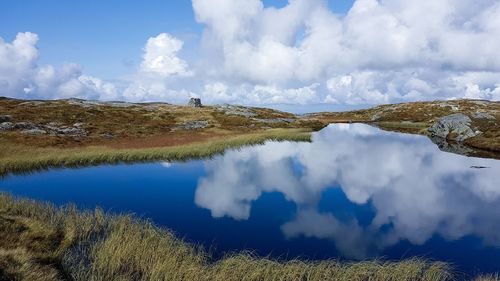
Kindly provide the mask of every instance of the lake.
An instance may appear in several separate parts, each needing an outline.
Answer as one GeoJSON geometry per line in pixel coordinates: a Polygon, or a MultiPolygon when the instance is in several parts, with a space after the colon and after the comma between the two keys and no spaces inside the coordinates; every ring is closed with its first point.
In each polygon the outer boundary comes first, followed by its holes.
{"type": "Polygon", "coordinates": [[[0,180],[0,191],[61,205],[72,202],[83,208],[101,207],[107,211],[133,213],[172,230],[187,241],[205,245],[217,257],[232,251],[249,250],[261,255],[287,259],[291,258],[359,260],[378,258],[397,260],[416,256],[453,263],[460,272],[472,273],[500,272],[500,161],[462,156],[441,151],[427,137],[387,132],[363,124],[333,124],[313,135],[312,143],[268,142],[262,145],[232,150],[208,160],[200,160],[183,163],[159,163],[92,167],[77,169],[57,169],[26,175],[10,175],[0,180]]]}

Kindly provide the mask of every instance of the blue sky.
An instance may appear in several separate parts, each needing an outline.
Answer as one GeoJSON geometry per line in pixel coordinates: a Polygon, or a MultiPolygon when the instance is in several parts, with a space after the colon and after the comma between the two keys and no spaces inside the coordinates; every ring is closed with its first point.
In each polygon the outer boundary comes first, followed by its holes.
{"type": "Polygon", "coordinates": [[[417,1],[397,0],[159,0],[138,1],[96,0],[2,0],[0,4],[0,96],[49,99],[77,97],[81,98],[109,100],[184,102],[191,97],[200,97],[207,103],[241,103],[255,105],[279,105],[285,108],[315,104],[326,110],[335,106],[360,106],[399,102],[464,98],[500,100],[500,4],[499,0],[421,0],[417,1]]]}
{"type": "Polygon", "coordinates": [[[174,1],[154,0],[144,1],[118,1],[82,0],[70,1],[48,0],[41,1],[33,0],[7,0],[0,3],[0,36],[9,41],[19,32],[30,31],[39,35],[40,63],[60,64],[66,62],[78,62],[82,64],[87,72],[105,78],[113,78],[128,72],[132,72],[131,67],[138,63],[144,43],[148,38],[163,32],[168,32],[186,40],[196,40],[203,28],[195,22],[190,0],[174,1]]]}
{"type": "MultiPolygon", "coordinates": [[[[106,79],[112,79],[134,72],[140,62],[143,47],[146,40],[163,32],[169,33],[183,40],[185,44],[181,54],[188,58],[196,56],[198,43],[204,26],[196,22],[191,2],[190,0],[177,0],[173,1],[159,0],[140,1],[136,0],[74,0],[70,1],[50,0],[3,0],[0,4],[0,37],[10,42],[18,32],[30,31],[39,35],[40,64],[61,64],[67,62],[79,62],[84,68],[86,73],[106,79]]],[[[330,0],[328,4],[336,13],[345,14],[352,5],[354,0],[330,0]]],[[[287,0],[264,0],[264,6],[282,7],[287,4],[287,0]]]]}

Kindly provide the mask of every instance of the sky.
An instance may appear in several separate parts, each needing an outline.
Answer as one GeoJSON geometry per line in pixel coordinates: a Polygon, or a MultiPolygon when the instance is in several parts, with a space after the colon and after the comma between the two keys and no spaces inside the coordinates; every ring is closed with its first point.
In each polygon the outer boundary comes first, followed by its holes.
{"type": "Polygon", "coordinates": [[[500,100],[500,2],[496,0],[415,0],[241,0],[117,1],[78,0],[70,1],[5,0],[0,2],[0,96],[31,99],[77,98],[139,102],[160,101],[183,104],[191,97],[200,97],[206,104],[229,103],[256,105],[279,105],[285,108],[316,105],[325,108],[337,106],[359,106],[410,101],[465,98],[500,100]]]}

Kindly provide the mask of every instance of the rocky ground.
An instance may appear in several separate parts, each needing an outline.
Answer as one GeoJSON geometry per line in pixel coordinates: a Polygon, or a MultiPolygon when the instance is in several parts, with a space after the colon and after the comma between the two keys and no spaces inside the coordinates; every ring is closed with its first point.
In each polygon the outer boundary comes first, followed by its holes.
{"type": "Polygon", "coordinates": [[[319,121],[323,123],[354,122],[369,123],[386,130],[426,135],[443,150],[461,154],[496,158],[500,160],[500,102],[493,102],[478,100],[453,100],[449,101],[417,102],[378,106],[369,109],[347,112],[340,112],[336,113],[330,112],[310,114],[303,117],[319,121]]]}
{"type": "Polygon", "coordinates": [[[408,103],[378,106],[370,109],[347,112],[329,112],[301,115],[297,115],[270,109],[229,105],[209,106],[202,106],[199,100],[190,100],[190,106],[181,106],[162,103],[147,103],[103,102],[74,99],[50,101],[30,101],[5,98],[0,98],[0,140],[4,146],[13,143],[39,147],[75,147],[99,145],[122,148],[178,145],[206,140],[212,138],[277,128],[304,128],[312,131],[321,129],[330,123],[353,122],[368,123],[387,130],[427,135],[443,150],[463,154],[500,158],[500,103],[475,100],[463,100],[408,103]]]}
{"type": "Polygon", "coordinates": [[[299,118],[292,114],[263,108],[254,108],[228,105],[214,106],[179,106],[163,103],[146,103],[140,104],[120,102],[102,102],[73,99],[52,101],[28,101],[4,98],[0,98],[0,140],[40,147],[69,147],[95,145],[105,145],[125,148],[129,145],[134,147],[139,146],[146,147],[184,144],[203,140],[207,138],[266,130],[272,128],[309,128],[313,131],[324,126],[319,121],[299,118]]]}

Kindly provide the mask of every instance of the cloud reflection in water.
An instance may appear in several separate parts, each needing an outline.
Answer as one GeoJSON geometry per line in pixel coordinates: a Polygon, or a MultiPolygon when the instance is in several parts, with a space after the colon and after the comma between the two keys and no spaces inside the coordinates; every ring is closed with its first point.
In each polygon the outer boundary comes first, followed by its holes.
{"type": "MultiPolygon", "coordinates": [[[[421,245],[437,234],[448,240],[455,240],[470,235],[478,237],[488,245],[500,246],[500,233],[497,229],[500,217],[500,160],[473,158],[442,152],[426,137],[386,132],[366,125],[356,124],[331,125],[314,135],[312,143],[269,142],[262,146],[251,147],[229,152],[205,163],[207,176],[199,180],[195,198],[196,205],[210,210],[213,217],[230,217],[237,220],[248,220],[253,202],[266,192],[281,192],[287,200],[295,203],[297,207],[295,218],[281,226],[282,233],[289,239],[302,236],[333,240],[339,252],[350,258],[364,258],[375,255],[382,250],[404,240],[416,245],[421,245]],[[338,187],[354,205],[370,204],[376,214],[368,225],[359,224],[357,217],[340,219],[330,212],[320,211],[318,206],[324,191],[338,187]],[[488,169],[474,169],[470,166],[486,166],[488,169]]],[[[337,202],[327,202],[334,207],[337,202]]]]}

